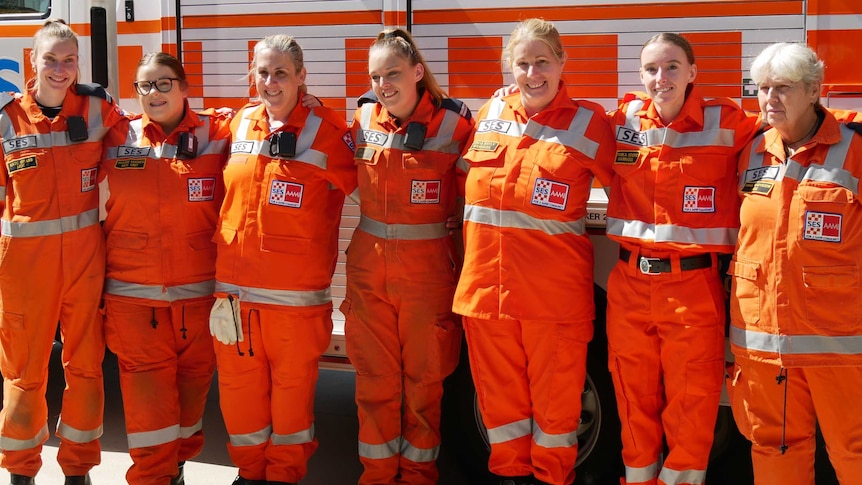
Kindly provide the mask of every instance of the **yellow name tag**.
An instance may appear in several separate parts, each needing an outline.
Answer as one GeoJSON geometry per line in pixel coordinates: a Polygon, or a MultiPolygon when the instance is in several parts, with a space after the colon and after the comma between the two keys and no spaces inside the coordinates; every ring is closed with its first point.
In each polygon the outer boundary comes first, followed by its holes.
{"type": "Polygon", "coordinates": [[[118,159],[115,165],[115,168],[120,169],[141,169],[145,168],[146,159],[141,158],[139,159],[118,159]]]}
{"type": "Polygon", "coordinates": [[[616,152],[615,163],[620,164],[629,164],[627,165],[635,164],[637,160],[640,152],[636,150],[632,151],[627,151],[621,150],[616,152]]]}
{"type": "Polygon", "coordinates": [[[491,152],[496,151],[499,145],[499,142],[477,140],[473,142],[473,143],[469,148],[469,150],[478,151],[487,151],[491,152]]]}
{"type": "Polygon", "coordinates": [[[13,160],[6,162],[7,168],[8,173],[12,174],[11,173],[23,170],[34,168],[38,166],[37,158],[34,156],[29,156],[22,158],[13,160]]]}
{"type": "Polygon", "coordinates": [[[375,153],[375,149],[368,147],[360,147],[355,151],[354,159],[365,160],[363,161],[368,161],[372,160],[375,153]]]}
{"type": "Polygon", "coordinates": [[[765,195],[768,195],[771,191],[774,185],[774,183],[770,181],[764,181],[760,181],[752,182],[747,182],[743,185],[742,192],[745,193],[753,193],[765,195]]]}

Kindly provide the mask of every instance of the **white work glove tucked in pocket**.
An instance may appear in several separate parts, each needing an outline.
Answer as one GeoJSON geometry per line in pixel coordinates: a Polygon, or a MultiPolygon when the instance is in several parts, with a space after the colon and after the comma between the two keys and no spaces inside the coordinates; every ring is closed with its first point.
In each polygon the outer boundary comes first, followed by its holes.
{"type": "Polygon", "coordinates": [[[244,340],[241,323],[239,299],[231,295],[217,298],[211,310],[209,323],[210,327],[210,333],[220,342],[226,345],[230,345],[244,340]]]}

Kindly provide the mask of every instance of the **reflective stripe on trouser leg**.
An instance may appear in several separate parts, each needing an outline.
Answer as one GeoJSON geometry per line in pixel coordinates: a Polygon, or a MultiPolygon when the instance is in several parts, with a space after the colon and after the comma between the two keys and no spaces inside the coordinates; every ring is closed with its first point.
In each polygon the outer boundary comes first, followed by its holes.
{"type": "Polygon", "coordinates": [[[254,480],[266,479],[274,481],[299,482],[306,473],[308,460],[317,447],[317,440],[313,436],[313,399],[318,370],[318,361],[329,342],[331,335],[331,304],[309,307],[274,309],[250,303],[242,306],[243,331],[245,338],[243,355],[239,355],[236,345],[224,345],[214,340],[219,370],[219,384],[222,412],[230,438],[228,450],[242,477],[254,480]],[[254,356],[247,350],[253,346],[254,356]],[[267,432],[272,436],[265,440],[267,432]]]}

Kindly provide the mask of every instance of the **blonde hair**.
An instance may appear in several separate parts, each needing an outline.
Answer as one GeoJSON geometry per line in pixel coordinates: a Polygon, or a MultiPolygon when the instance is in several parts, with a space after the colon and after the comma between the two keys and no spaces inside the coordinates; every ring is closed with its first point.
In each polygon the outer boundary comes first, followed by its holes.
{"type": "Polygon", "coordinates": [[[377,38],[372,44],[369,50],[387,48],[400,57],[409,61],[411,66],[422,65],[424,69],[424,75],[417,83],[417,87],[427,90],[438,106],[448,96],[445,91],[441,88],[416,45],[411,35],[406,31],[398,28],[381,31],[378,35],[377,38]]]}
{"type": "Polygon", "coordinates": [[[510,35],[509,41],[504,49],[501,57],[501,61],[505,66],[510,67],[515,47],[521,42],[527,40],[538,40],[546,44],[551,50],[557,60],[561,62],[566,58],[559,32],[552,23],[539,18],[532,18],[520,22],[515,28],[510,35]]]}
{"type": "MultiPolygon", "coordinates": [[[[40,52],[41,43],[45,41],[54,40],[62,42],[70,41],[74,43],[76,50],[79,48],[78,36],[66,23],[63,19],[57,18],[50,18],[45,21],[43,25],[36,33],[33,38],[33,49],[32,53],[33,59],[37,58],[40,52]]],[[[33,89],[38,89],[38,73],[35,73],[36,69],[34,64],[35,79],[32,82],[33,89]]],[[[80,72],[76,72],[76,78],[73,83],[77,83],[80,76],[80,72]]]]}
{"type": "MultiPolygon", "coordinates": [[[[258,54],[262,51],[268,49],[290,56],[295,69],[295,73],[299,74],[304,67],[303,52],[301,47],[294,37],[284,34],[274,34],[266,37],[255,44],[253,51],[253,57],[249,74],[252,85],[254,84],[254,73],[257,63],[258,54]]],[[[301,84],[300,89],[303,94],[307,93],[307,88],[305,84],[301,84]]]]}

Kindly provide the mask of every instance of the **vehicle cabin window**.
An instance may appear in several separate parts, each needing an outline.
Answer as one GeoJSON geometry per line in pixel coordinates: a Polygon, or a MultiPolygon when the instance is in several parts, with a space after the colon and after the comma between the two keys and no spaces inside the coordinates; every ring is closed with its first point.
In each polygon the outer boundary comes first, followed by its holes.
{"type": "Polygon", "coordinates": [[[50,0],[0,0],[0,21],[7,15],[12,16],[23,14],[42,16],[47,16],[50,9],[50,0]]]}

